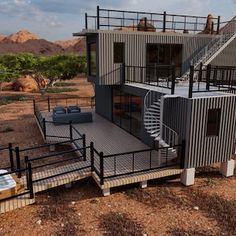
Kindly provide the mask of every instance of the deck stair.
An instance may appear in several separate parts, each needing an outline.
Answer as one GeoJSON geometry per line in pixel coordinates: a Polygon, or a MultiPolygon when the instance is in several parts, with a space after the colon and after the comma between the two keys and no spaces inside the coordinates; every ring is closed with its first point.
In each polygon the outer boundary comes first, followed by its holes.
{"type": "MultiPolygon", "coordinates": [[[[236,38],[236,15],[232,20],[227,23],[220,31],[220,35],[215,37],[204,47],[202,49],[191,61],[191,63],[194,67],[196,70],[201,64],[205,66],[209,64],[236,38]]],[[[188,70],[182,75],[181,79],[184,80],[188,80],[190,72],[190,70],[188,70]]],[[[196,77],[196,75],[193,76],[196,77]]],[[[199,72],[194,72],[197,73],[199,72]]]]}
{"type": "Polygon", "coordinates": [[[145,96],[144,105],[145,112],[144,113],[144,126],[146,130],[150,135],[153,139],[153,140],[158,142],[160,147],[170,147],[170,148],[163,150],[159,150],[161,158],[167,155],[168,159],[173,159],[177,157],[177,153],[176,149],[172,148],[171,146],[178,144],[178,134],[172,129],[163,123],[162,118],[162,114],[161,107],[162,105],[161,98],[157,97],[157,93],[154,91],[150,90],[145,96]],[[165,151],[168,150],[168,154],[167,151],[165,151]]]}

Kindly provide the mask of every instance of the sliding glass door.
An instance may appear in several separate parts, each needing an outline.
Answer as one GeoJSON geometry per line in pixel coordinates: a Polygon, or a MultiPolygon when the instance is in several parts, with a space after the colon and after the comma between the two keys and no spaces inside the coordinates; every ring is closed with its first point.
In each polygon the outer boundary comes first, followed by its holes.
{"type": "Polygon", "coordinates": [[[132,95],[121,91],[114,88],[113,93],[113,122],[128,132],[137,137],[140,138],[141,127],[142,117],[142,99],[141,97],[132,95]]]}

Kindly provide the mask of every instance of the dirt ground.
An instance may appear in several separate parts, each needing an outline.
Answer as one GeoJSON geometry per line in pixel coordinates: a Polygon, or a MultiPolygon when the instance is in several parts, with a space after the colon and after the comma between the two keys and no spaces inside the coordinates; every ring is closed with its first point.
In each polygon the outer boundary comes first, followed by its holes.
{"type": "MultiPolygon", "coordinates": [[[[0,215],[0,235],[68,235],[138,235],[198,235],[202,236],[225,235],[236,235],[236,176],[229,178],[223,178],[219,173],[217,168],[203,170],[197,174],[195,185],[191,187],[183,187],[178,180],[161,180],[149,181],[147,189],[141,189],[137,184],[113,189],[109,197],[102,197],[100,190],[92,179],[75,183],[70,189],[61,187],[36,195],[36,204],[0,215]]],[[[0,130],[10,126],[15,132],[0,133],[0,143],[14,142],[22,147],[44,143],[33,116],[31,101],[14,102],[8,105],[0,106],[0,130]]],[[[76,79],[79,91],[74,94],[84,96],[93,95],[93,88],[83,79],[76,79]]],[[[31,97],[36,94],[26,94],[31,97]]]]}

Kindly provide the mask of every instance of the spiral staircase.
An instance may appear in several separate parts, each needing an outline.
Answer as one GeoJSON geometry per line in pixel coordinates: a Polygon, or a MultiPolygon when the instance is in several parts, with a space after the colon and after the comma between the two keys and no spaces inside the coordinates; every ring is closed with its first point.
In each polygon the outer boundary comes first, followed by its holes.
{"type": "Polygon", "coordinates": [[[161,159],[165,157],[169,160],[174,159],[177,157],[177,150],[171,146],[178,145],[179,137],[177,133],[172,129],[163,123],[162,118],[162,98],[158,97],[158,94],[154,91],[150,90],[146,95],[144,101],[144,126],[147,132],[153,138],[154,142],[158,142],[159,143],[159,147],[168,147],[165,149],[160,149],[160,157],[161,159]]]}

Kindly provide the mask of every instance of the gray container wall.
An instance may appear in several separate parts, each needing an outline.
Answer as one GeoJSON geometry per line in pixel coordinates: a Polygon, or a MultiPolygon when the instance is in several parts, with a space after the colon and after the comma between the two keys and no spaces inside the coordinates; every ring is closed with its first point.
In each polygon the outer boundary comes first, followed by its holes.
{"type": "Polygon", "coordinates": [[[189,133],[187,136],[186,145],[187,147],[185,164],[185,168],[200,167],[207,166],[214,163],[229,161],[232,157],[233,150],[235,138],[235,122],[236,110],[235,106],[236,98],[235,96],[217,96],[219,97],[200,98],[192,99],[190,107],[191,113],[191,118],[188,125],[187,130],[189,127],[189,133]],[[219,107],[221,110],[221,116],[220,125],[219,136],[206,136],[207,129],[208,109],[214,109],[219,107]]]}
{"type": "Polygon", "coordinates": [[[215,36],[209,35],[193,35],[172,33],[168,33],[134,32],[128,32],[106,31],[99,31],[99,77],[103,77],[104,75],[109,74],[106,79],[101,81],[104,85],[107,84],[107,85],[117,83],[120,77],[116,74],[120,72],[108,74],[111,72],[119,68],[121,64],[114,64],[113,46],[114,42],[125,42],[125,64],[132,66],[146,66],[146,43],[173,44],[183,44],[183,56],[182,54],[183,65],[182,72],[186,71],[190,65],[190,61],[195,54],[211,40],[215,36]]]}
{"type": "Polygon", "coordinates": [[[213,60],[210,64],[214,65],[225,66],[236,66],[236,39],[234,39],[218,56],[214,59],[213,60]]]}

